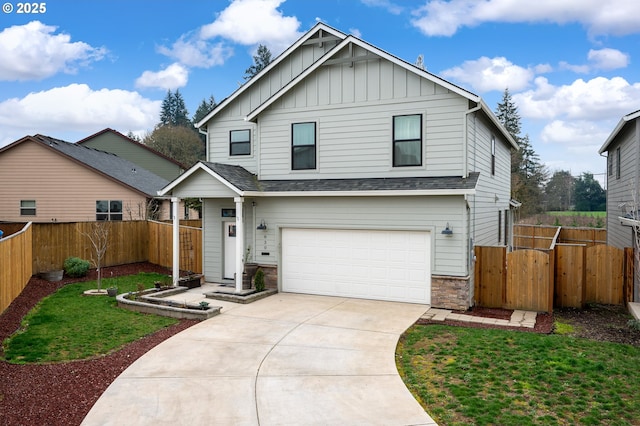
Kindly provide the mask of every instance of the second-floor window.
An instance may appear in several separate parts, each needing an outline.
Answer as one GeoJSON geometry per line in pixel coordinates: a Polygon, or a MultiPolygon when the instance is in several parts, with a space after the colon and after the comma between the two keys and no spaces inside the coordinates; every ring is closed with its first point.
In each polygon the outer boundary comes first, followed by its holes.
{"type": "Polygon", "coordinates": [[[123,218],[122,201],[112,200],[97,200],[96,203],[96,220],[122,220],[123,218]]]}
{"type": "Polygon", "coordinates": [[[296,123],[292,124],[292,170],[301,170],[316,169],[316,122],[308,122],[306,123],[296,123]]]}
{"type": "Polygon", "coordinates": [[[247,155],[251,154],[251,134],[250,130],[246,129],[247,130],[234,130],[230,131],[230,156],[243,155],[247,155]]]}
{"type": "Polygon", "coordinates": [[[393,167],[410,166],[418,166],[422,165],[422,117],[419,113],[415,115],[393,116],[393,167]]]}

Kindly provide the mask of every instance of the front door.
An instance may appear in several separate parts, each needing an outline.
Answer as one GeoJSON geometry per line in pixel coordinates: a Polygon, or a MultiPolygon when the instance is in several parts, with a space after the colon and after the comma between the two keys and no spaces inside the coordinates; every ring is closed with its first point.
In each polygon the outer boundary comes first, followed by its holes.
{"type": "Polygon", "coordinates": [[[235,275],[235,261],[236,239],[236,222],[224,222],[224,271],[223,275],[225,279],[234,279],[235,275]]]}

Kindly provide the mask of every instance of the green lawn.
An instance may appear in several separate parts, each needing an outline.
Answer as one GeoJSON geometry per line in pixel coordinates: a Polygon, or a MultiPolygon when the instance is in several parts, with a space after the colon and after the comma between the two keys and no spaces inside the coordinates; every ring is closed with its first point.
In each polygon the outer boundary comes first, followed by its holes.
{"type": "MultiPolygon", "coordinates": [[[[84,296],[83,291],[96,288],[95,280],[81,283],[69,284],[43,300],[25,316],[20,330],[3,342],[4,356],[5,360],[12,363],[34,363],[57,362],[88,358],[108,353],[144,336],[176,323],[175,319],[151,315],[146,315],[117,308],[116,298],[104,296],[84,296]]],[[[140,286],[147,288],[153,286],[154,281],[161,280],[167,276],[153,273],[140,273],[132,276],[104,279],[102,283],[103,289],[113,285],[118,287],[120,292],[137,291],[140,286]]]]}
{"type": "Polygon", "coordinates": [[[548,214],[556,216],[579,216],[599,218],[606,218],[606,211],[549,211],[548,214]]]}
{"type": "Polygon", "coordinates": [[[429,414],[441,425],[550,425],[585,424],[640,425],[640,375],[637,370],[640,363],[640,348],[627,345],[598,342],[566,336],[433,325],[415,325],[406,332],[398,346],[396,356],[398,368],[404,381],[429,414]]]}

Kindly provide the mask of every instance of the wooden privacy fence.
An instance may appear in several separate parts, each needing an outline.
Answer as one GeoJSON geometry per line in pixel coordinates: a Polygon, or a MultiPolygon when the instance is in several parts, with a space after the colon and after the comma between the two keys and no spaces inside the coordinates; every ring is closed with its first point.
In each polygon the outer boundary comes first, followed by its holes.
{"type": "Polygon", "coordinates": [[[623,250],[604,245],[591,246],[571,244],[557,244],[550,250],[518,250],[507,254],[505,247],[476,246],[475,287],[475,301],[478,306],[496,308],[519,309],[551,312],[554,307],[570,307],[581,308],[587,303],[622,304],[629,298],[629,289],[633,282],[633,252],[631,248],[623,250]]]}
{"type": "MultiPolygon", "coordinates": [[[[148,224],[149,235],[148,254],[148,261],[162,266],[171,267],[173,263],[173,229],[172,224],[163,222],[149,221],[148,224]]],[[[190,271],[196,273],[202,273],[203,269],[202,260],[202,229],[188,226],[180,226],[180,269],[190,271]]]]}
{"type": "Polygon", "coordinates": [[[24,226],[23,230],[13,234],[9,237],[0,240],[0,313],[4,311],[15,298],[17,297],[27,284],[32,274],[32,224],[30,223],[24,226]]]}
{"type": "Polygon", "coordinates": [[[535,225],[521,225],[514,225],[513,238],[513,246],[514,250],[525,249],[551,249],[554,244],[583,244],[589,246],[598,245],[607,243],[607,233],[606,229],[596,228],[572,227],[541,226],[535,225]]]}
{"type": "MultiPolygon", "coordinates": [[[[102,263],[103,267],[147,261],[170,268],[173,262],[172,250],[173,244],[172,225],[158,222],[144,221],[110,221],[104,222],[50,223],[29,223],[22,232],[11,227],[11,235],[0,240],[0,312],[6,308],[27,284],[32,275],[52,270],[62,269],[65,258],[73,256],[89,260],[96,257],[87,235],[91,233],[94,226],[106,226],[108,230],[108,248],[102,263]]],[[[202,274],[202,230],[199,228],[180,226],[180,269],[202,274]]],[[[5,223],[0,228],[8,228],[5,223]]]]}

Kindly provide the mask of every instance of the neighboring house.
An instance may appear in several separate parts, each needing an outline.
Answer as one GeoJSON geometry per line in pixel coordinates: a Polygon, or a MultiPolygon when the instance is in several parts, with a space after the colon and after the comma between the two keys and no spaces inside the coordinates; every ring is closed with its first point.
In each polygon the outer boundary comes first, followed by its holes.
{"type": "Polygon", "coordinates": [[[177,161],[168,157],[154,149],[149,147],[130,138],[113,129],[107,128],[77,142],[77,144],[115,154],[120,157],[126,159],[151,172],[169,181],[173,180],[186,170],[186,167],[177,161]]]}
{"type": "Polygon", "coordinates": [[[26,222],[60,222],[106,220],[132,220],[145,219],[149,208],[160,203],[170,204],[168,201],[156,200],[158,190],[166,185],[169,181],[113,154],[41,135],[25,136],[0,150],[0,221],[26,222]]]}
{"type": "Polygon", "coordinates": [[[203,262],[206,281],[234,283],[238,291],[245,260],[277,269],[278,288],[282,291],[409,302],[464,310],[473,304],[473,245],[507,245],[511,237],[510,190],[510,152],[518,146],[481,98],[363,41],[320,23],[219,105],[197,125],[207,132],[207,161],[196,164],[159,193],[173,198],[196,197],[203,199],[203,262]]]}
{"type": "MultiPolygon", "coordinates": [[[[147,170],[169,181],[173,180],[186,170],[186,166],[175,160],[144,144],[138,142],[128,137],[113,129],[107,128],[75,143],[77,144],[115,154],[120,157],[126,159],[147,170]]],[[[185,208],[184,203],[179,208],[180,218],[191,219],[195,219],[199,218],[198,211],[193,209],[185,208]]],[[[160,210],[156,214],[157,216],[165,219],[171,217],[170,202],[159,204],[160,210]]]]}
{"type": "Polygon", "coordinates": [[[640,219],[638,215],[640,208],[640,110],[624,116],[620,121],[599,150],[600,155],[606,153],[607,167],[607,244],[620,248],[634,247],[632,221],[640,219]]]}

